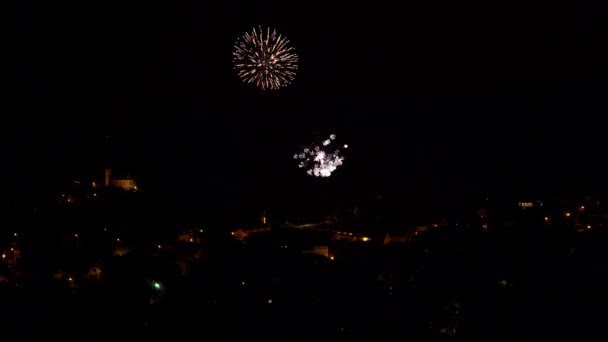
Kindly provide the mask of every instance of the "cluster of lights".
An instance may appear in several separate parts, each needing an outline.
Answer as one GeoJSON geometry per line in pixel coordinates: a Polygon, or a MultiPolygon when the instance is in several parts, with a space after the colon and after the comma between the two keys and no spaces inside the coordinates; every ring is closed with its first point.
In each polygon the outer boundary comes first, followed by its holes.
{"type": "MultiPolygon", "coordinates": [[[[570,211],[566,211],[562,214],[567,218],[571,218],[573,215],[574,214],[570,211]]],[[[583,205],[582,205],[577,208],[578,211],[585,211],[586,207],[583,205]]],[[[548,216],[545,216],[544,219],[545,222],[550,222],[551,220],[552,219],[548,216]]],[[[592,225],[588,224],[584,227],[588,230],[592,229],[592,225]]],[[[585,230],[582,228],[578,230],[581,231],[585,230]]],[[[599,204],[599,202],[596,203],[599,204]]]]}
{"type": "MultiPolygon", "coordinates": [[[[331,134],[329,138],[323,141],[319,144],[314,144],[310,147],[304,148],[302,152],[294,155],[294,159],[300,160],[299,167],[307,169],[307,174],[317,177],[329,177],[337,168],[343,164],[344,157],[340,155],[340,149],[335,147],[333,143],[336,138],[335,134],[331,134]]],[[[348,145],[343,145],[344,149],[348,147],[348,145]]]]}

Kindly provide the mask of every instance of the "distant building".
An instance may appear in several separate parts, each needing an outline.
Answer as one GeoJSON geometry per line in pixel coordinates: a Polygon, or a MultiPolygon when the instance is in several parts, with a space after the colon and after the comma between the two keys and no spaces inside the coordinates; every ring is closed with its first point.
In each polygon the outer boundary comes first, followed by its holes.
{"type": "Polygon", "coordinates": [[[252,234],[260,232],[270,231],[272,229],[268,226],[258,227],[251,229],[246,229],[240,228],[232,232],[231,233],[232,236],[241,241],[252,234]]]}
{"type": "Polygon", "coordinates": [[[520,202],[522,201],[518,202],[518,206],[523,209],[529,208],[533,208],[534,207],[534,203],[532,202],[520,202]]]}
{"type": "Polygon", "coordinates": [[[231,233],[232,236],[241,241],[243,240],[249,235],[244,229],[240,228],[232,232],[231,233]]]}
{"type": "Polygon", "coordinates": [[[242,241],[249,236],[254,233],[270,231],[271,229],[270,225],[267,222],[266,212],[264,211],[261,217],[261,224],[257,226],[248,228],[240,228],[236,230],[231,232],[232,236],[241,241],[242,241]]]}
{"type": "Polygon", "coordinates": [[[329,258],[329,247],[326,245],[316,245],[302,251],[303,254],[315,254],[323,256],[329,258]]]}
{"type": "Polygon", "coordinates": [[[136,183],[134,179],[113,179],[111,182],[111,186],[117,188],[121,188],[125,190],[133,190],[137,189],[136,183]]]}
{"type": "Polygon", "coordinates": [[[113,255],[116,256],[123,256],[131,251],[126,247],[122,246],[118,246],[120,247],[115,248],[113,252],[113,255]]]}
{"type": "Polygon", "coordinates": [[[384,245],[392,243],[408,243],[411,239],[411,237],[407,234],[394,234],[386,233],[385,238],[384,236],[383,243],[384,245]]]}
{"type": "Polygon", "coordinates": [[[97,266],[94,266],[90,268],[87,274],[87,277],[90,279],[98,280],[101,278],[102,270],[101,268],[97,266]]]}
{"type": "Polygon", "coordinates": [[[391,243],[408,243],[417,235],[431,229],[448,226],[448,221],[442,220],[436,223],[432,223],[427,225],[415,226],[405,228],[395,231],[387,232],[383,239],[383,246],[391,243]]]}
{"type": "Polygon", "coordinates": [[[200,241],[200,237],[196,233],[194,228],[184,228],[186,229],[181,229],[178,233],[178,241],[182,242],[199,243],[200,241]]]}
{"type": "MultiPolygon", "coordinates": [[[[103,186],[107,188],[119,188],[125,190],[137,190],[137,185],[136,180],[129,175],[125,177],[121,178],[112,178],[112,169],[108,167],[105,170],[105,175],[104,182],[103,186]]],[[[92,184],[94,188],[101,186],[94,182],[92,184]]]]}
{"type": "Polygon", "coordinates": [[[334,241],[355,241],[356,239],[355,235],[354,237],[353,234],[354,233],[349,233],[335,232],[332,237],[331,239],[334,241]]]}
{"type": "Polygon", "coordinates": [[[542,200],[530,200],[529,199],[522,201],[518,201],[517,206],[522,209],[536,208],[540,208],[543,207],[544,203],[542,200]]]}

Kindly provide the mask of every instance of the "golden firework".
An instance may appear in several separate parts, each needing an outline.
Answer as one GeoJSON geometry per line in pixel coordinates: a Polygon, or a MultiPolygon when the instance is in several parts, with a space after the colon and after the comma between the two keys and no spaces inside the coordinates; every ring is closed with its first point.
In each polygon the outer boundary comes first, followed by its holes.
{"type": "Polygon", "coordinates": [[[239,77],[246,83],[252,83],[263,90],[272,89],[278,89],[287,85],[293,81],[297,67],[298,57],[293,48],[289,46],[289,40],[269,28],[265,31],[260,27],[256,30],[255,28],[237,40],[233,54],[234,59],[234,67],[239,77]]]}

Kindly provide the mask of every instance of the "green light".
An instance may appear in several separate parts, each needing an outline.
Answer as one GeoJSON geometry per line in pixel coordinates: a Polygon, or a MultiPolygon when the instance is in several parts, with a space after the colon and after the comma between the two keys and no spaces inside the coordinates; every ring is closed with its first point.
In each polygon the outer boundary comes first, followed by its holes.
{"type": "Polygon", "coordinates": [[[156,289],[160,289],[161,287],[161,286],[158,282],[154,282],[153,284],[156,289]]]}

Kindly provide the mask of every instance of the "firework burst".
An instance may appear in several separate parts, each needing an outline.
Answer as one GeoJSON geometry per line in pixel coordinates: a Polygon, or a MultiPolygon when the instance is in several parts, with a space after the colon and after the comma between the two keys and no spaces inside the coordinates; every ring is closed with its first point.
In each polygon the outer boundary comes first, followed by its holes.
{"type": "Polygon", "coordinates": [[[256,30],[255,28],[237,40],[233,54],[234,67],[242,81],[248,83],[252,83],[263,90],[272,89],[278,89],[287,85],[293,81],[297,67],[298,56],[295,53],[293,48],[289,46],[289,40],[269,28],[265,32],[261,27],[256,30]]]}
{"type": "MultiPolygon", "coordinates": [[[[319,142],[314,142],[311,146],[304,148],[300,153],[293,155],[294,159],[299,160],[298,167],[306,169],[307,174],[317,177],[329,177],[337,168],[343,164],[344,158],[340,152],[340,148],[336,147],[335,141],[336,137],[333,133],[329,138],[319,142]]],[[[347,148],[347,145],[343,145],[343,148],[347,148]]]]}

